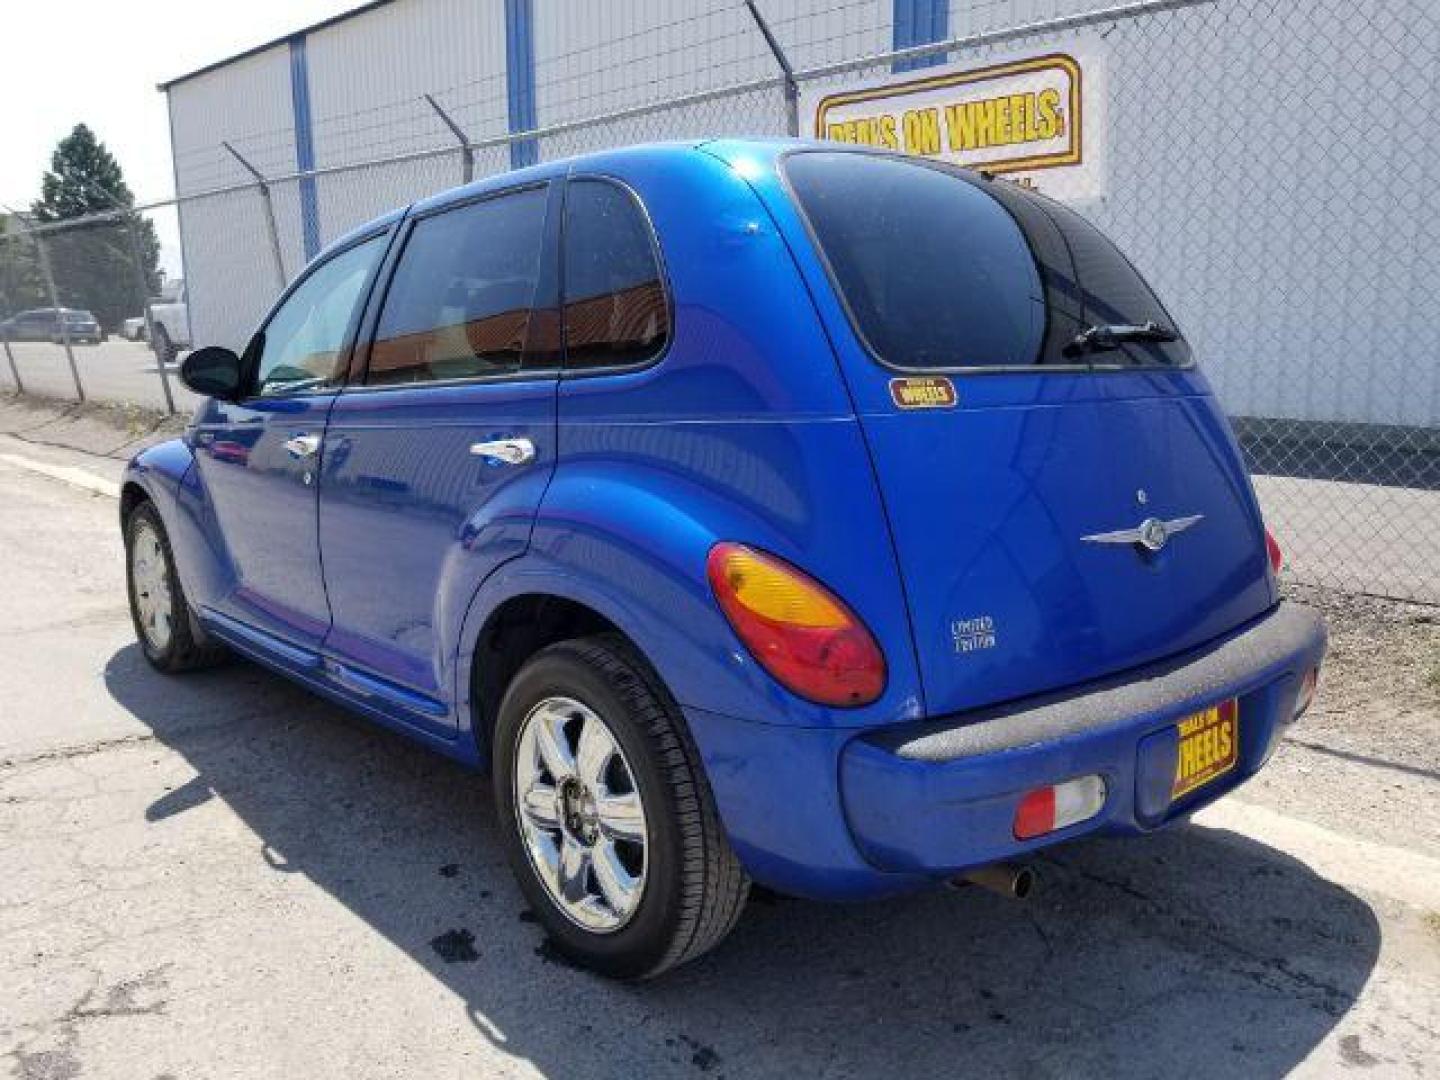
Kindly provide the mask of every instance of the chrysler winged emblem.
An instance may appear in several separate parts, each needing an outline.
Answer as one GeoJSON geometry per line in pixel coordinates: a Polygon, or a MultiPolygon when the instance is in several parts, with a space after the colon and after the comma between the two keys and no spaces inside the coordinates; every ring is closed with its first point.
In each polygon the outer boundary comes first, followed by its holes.
{"type": "Polygon", "coordinates": [[[1171,537],[1190,528],[1202,520],[1203,515],[1197,514],[1167,520],[1148,518],[1133,528],[1093,534],[1081,537],[1084,542],[1103,544],[1136,545],[1152,553],[1162,551],[1171,537]]]}

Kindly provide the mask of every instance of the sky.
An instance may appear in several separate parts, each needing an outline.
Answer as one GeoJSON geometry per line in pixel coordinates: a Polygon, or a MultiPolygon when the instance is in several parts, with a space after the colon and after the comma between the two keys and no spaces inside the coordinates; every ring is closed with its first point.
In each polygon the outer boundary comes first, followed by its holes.
{"type": "MultiPolygon", "coordinates": [[[[192,0],[185,4],[107,0],[7,0],[0,38],[0,203],[23,210],[39,195],[41,178],[56,143],[81,121],[89,125],[119,161],[130,188],[140,202],[168,198],[174,190],[165,95],[156,89],[157,84],[359,5],[362,0],[192,0]]],[[[172,275],[180,270],[174,212],[156,214],[162,245],[162,263],[172,275]]]]}

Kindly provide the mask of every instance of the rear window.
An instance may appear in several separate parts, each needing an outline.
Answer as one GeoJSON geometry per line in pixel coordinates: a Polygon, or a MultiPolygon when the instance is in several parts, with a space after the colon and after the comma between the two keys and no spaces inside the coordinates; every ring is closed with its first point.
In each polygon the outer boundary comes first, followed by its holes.
{"type": "Polygon", "coordinates": [[[904,369],[1013,367],[1037,364],[1184,364],[1190,356],[1184,341],[1124,341],[1114,348],[1077,353],[1070,344],[1087,326],[1154,324],[1173,331],[1173,322],[1135,269],[1103,234],[1066,207],[1014,185],[934,163],[880,155],[824,151],[795,153],[785,159],[784,171],[858,334],[882,363],[904,369]]]}

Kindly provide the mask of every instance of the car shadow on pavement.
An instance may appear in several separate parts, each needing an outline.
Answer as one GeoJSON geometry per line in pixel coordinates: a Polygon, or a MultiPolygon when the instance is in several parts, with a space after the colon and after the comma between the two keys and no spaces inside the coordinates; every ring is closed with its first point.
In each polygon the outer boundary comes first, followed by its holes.
{"type": "Polygon", "coordinates": [[[1136,841],[1087,841],[1041,859],[1038,895],[1022,904],[970,889],[860,905],[833,906],[765,896],[754,899],[733,936],[712,954],[651,984],[618,985],[570,968],[548,949],[505,865],[484,780],[245,663],[179,678],[161,677],[132,645],[113,655],[104,672],[110,693],[199,774],[174,793],[157,790],[146,820],[158,824],[218,796],[260,840],[256,860],[319,885],[463,1000],[476,1034],[548,1075],[900,1076],[931,1075],[1282,1076],[1311,1053],[1351,1007],[1378,961],[1378,921],[1366,903],[1283,853],[1233,833],[1191,826],[1136,841]]]}

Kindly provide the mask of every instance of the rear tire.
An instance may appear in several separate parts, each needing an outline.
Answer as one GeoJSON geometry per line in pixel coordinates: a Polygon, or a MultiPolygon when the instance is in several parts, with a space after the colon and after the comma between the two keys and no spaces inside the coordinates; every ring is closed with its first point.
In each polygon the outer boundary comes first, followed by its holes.
{"type": "Polygon", "coordinates": [[[194,618],[175,570],[174,558],[163,522],[153,504],[147,501],[137,507],[125,521],[126,573],[131,614],[138,641],[148,662],[159,671],[172,673],[214,666],[228,657],[227,649],[210,640],[194,618]]]}
{"type": "Polygon", "coordinates": [[[559,951],[577,963],[610,977],[648,979],[697,957],[720,942],[739,920],[750,885],[724,834],[703,768],[678,707],[644,659],[619,635],[608,634],[557,643],[532,656],[509,685],[500,708],[493,745],[494,792],[504,842],[513,869],[534,913],[559,951]],[[546,745],[537,730],[556,736],[546,745]],[[613,810],[623,799],[627,812],[613,810]]]}

